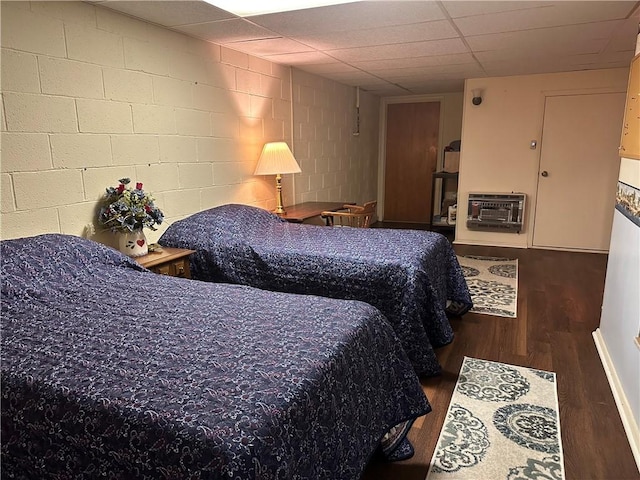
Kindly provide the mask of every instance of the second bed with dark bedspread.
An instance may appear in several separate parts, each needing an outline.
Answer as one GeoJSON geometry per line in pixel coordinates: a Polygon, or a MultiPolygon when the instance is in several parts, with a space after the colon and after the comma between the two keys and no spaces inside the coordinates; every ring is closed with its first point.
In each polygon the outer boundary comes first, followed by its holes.
{"type": "Polygon", "coordinates": [[[268,211],[251,206],[230,204],[197,213],[170,226],[160,239],[162,245],[197,250],[191,258],[192,276],[201,280],[242,284],[277,291],[319,295],[336,298],[361,300],[378,308],[388,318],[418,374],[433,375],[440,372],[440,366],[433,349],[451,342],[454,334],[447,314],[463,314],[471,308],[471,297],[451,243],[442,234],[413,230],[341,228],[289,223],[268,211]]]}

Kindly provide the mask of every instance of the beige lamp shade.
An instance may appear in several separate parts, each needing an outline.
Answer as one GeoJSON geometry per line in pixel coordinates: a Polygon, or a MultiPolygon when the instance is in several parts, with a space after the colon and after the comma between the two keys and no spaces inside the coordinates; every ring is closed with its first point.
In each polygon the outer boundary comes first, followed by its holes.
{"type": "Polygon", "coordinates": [[[281,215],[287,214],[282,203],[282,174],[297,173],[302,172],[286,142],[272,142],[265,145],[258,161],[254,174],[257,175],[276,175],[276,199],[277,205],[274,213],[281,215]]]}
{"type": "Polygon", "coordinates": [[[254,175],[265,175],[280,174],[299,173],[301,170],[286,142],[274,142],[265,144],[257,164],[254,175]]]}

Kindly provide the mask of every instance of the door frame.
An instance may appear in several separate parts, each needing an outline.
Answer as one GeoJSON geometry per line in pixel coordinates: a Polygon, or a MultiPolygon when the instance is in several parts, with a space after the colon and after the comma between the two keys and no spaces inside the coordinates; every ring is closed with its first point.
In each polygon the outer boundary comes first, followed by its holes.
{"type": "Polygon", "coordinates": [[[381,98],[379,137],[378,154],[378,184],[377,188],[378,192],[377,196],[378,200],[377,211],[377,215],[380,220],[384,221],[385,181],[386,153],[387,106],[391,104],[406,103],[416,103],[439,102],[440,106],[438,145],[436,171],[442,168],[443,162],[443,156],[445,97],[442,95],[412,95],[410,96],[387,97],[381,98]]]}

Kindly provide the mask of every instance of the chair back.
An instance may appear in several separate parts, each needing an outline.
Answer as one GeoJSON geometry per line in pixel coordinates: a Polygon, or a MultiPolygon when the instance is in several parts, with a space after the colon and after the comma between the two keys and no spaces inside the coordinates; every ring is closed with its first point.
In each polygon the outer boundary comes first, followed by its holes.
{"type": "Polygon", "coordinates": [[[361,228],[366,228],[370,227],[372,217],[373,217],[376,212],[377,201],[369,201],[360,206],[361,205],[346,204],[342,207],[344,211],[326,211],[321,214],[329,226],[345,226],[361,228]]]}

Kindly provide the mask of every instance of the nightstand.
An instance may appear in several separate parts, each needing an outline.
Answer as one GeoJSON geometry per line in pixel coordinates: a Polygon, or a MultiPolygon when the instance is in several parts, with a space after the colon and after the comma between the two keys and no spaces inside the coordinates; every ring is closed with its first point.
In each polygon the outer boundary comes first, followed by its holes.
{"type": "Polygon", "coordinates": [[[189,256],[196,252],[192,250],[168,247],[162,247],[162,251],[151,252],[146,255],[135,258],[139,264],[155,273],[176,277],[191,278],[189,256]]]}

